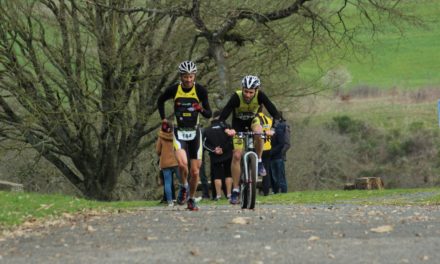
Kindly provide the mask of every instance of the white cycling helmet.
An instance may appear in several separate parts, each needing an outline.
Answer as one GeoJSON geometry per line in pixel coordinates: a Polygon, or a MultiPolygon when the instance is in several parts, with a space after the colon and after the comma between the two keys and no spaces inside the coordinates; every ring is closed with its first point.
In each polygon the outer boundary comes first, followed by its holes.
{"type": "Polygon", "coordinates": [[[248,89],[256,89],[260,87],[261,83],[260,84],[260,79],[256,76],[250,75],[246,75],[242,80],[242,87],[248,89]]]}
{"type": "Polygon", "coordinates": [[[195,64],[191,61],[183,61],[179,66],[179,72],[182,74],[187,73],[191,74],[192,73],[197,73],[197,68],[195,64]]]}

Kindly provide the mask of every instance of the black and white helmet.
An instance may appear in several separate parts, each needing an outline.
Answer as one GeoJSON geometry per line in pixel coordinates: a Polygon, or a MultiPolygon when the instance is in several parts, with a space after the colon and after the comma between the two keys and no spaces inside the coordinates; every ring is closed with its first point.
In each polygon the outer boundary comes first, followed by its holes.
{"type": "Polygon", "coordinates": [[[188,73],[197,73],[197,68],[195,64],[191,61],[183,61],[179,66],[179,71],[181,74],[188,73]]]}
{"type": "Polygon", "coordinates": [[[248,89],[256,89],[260,87],[261,83],[260,84],[260,79],[256,76],[250,75],[246,75],[242,80],[242,87],[248,89]]]}

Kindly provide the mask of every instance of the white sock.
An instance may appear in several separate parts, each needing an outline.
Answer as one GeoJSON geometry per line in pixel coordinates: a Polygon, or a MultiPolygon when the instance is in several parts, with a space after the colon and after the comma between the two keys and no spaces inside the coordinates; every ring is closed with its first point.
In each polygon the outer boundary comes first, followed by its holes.
{"type": "Polygon", "coordinates": [[[235,188],[234,187],[233,192],[239,192],[240,191],[239,188],[235,188]]]}
{"type": "Polygon", "coordinates": [[[259,157],[258,162],[262,162],[262,159],[260,158],[259,157]]]}

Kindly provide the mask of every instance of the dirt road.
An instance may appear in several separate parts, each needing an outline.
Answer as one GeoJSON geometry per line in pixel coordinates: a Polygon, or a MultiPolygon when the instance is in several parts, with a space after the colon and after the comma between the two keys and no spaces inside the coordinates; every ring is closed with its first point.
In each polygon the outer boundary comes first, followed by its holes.
{"type": "Polygon", "coordinates": [[[440,258],[440,211],[438,206],[395,206],[360,206],[354,205],[312,206],[293,206],[271,205],[259,206],[255,211],[243,211],[234,206],[202,206],[199,212],[189,212],[180,207],[170,209],[166,207],[146,208],[135,212],[106,215],[93,215],[80,219],[76,217],[66,216],[63,222],[38,228],[33,228],[33,232],[21,232],[11,237],[0,239],[0,263],[438,263],[440,258]]]}

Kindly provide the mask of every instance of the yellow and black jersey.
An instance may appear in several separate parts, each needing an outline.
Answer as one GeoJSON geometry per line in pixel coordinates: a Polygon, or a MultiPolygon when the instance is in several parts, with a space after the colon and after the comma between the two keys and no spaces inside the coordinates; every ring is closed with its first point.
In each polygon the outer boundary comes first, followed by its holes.
{"type": "Polygon", "coordinates": [[[258,98],[259,91],[257,90],[255,95],[250,102],[246,102],[243,98],[241,89],[240,91],[236,91],[236,93],[240,99],[240,102],[239,106],[234,109],[234,118],[242,120],[246,122],[247,122],[255,118],[256,115],[259,107],[258,98]]]}
{"type": "Polygon", "coordinates": [[[269,99],[264,92],[258,89],[253,99],[248,103],[244,101],[241,90],[235,92],[227,103],[219,117],[219,121],[225,121],[229,116],[232,112],[232,128],[238,131],[244,131],[244,128],[251,129],[252,120],[256,117],[257,112],[260,105],[263,105],[268,111],[271,116],[275,119],[279,119],[280,117],[277,109],[273,103],[269,99]]]}
{"type": "Polygon", "coordinates": [[[164,92],[158,99],[157,104],[159,112],[161,119],[166,119],[164,105],[166,100],[173,99],[174,103],[174,110],[175,122],[178,128],[195,128],[199,123],[199,113],[193,108],[193,104],[197,103],[202,105],[203,109],[201,113],[203,117],[210,118],[212,113],[209,103],[207,90],[201,85],[197,84],[190,88],[183,88],[180,83],[167,88],[164,92]]]}
{"type": "MultiPolygon", "coordinates": [[[[256,121],[261,125],[264,132],[270,131],[272,127],[273,123],[273,120],[262,112],[261,112],[257,114],[256,121]]],[[[263,149],[264,151],[272,149],[271,148],[271,138],[270,136],[266,136],[264,143],[263,149]]]]}

